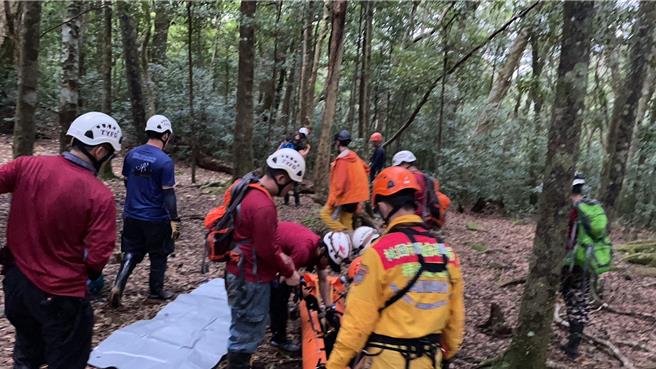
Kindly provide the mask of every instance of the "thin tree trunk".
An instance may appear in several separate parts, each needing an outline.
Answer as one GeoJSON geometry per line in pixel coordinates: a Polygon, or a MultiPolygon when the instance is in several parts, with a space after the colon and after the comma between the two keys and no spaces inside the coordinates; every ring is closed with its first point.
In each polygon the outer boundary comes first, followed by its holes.
{"type": "Polygon", "coordinates": [[[146,21],[145,30],[141,46],[141,67],[143,79],[144,94],[145,98],[146,116],[149,117],[156,113],[156,92],[150,75],[149,66],[149,48],[151,36],[151,24],[150,7],[147,2],[142,2],[144,17],[146,21]]]}
{"type": "MultiPolygon", "coordinates": [[[[297,63],[298,59],[297,55],[293,55],[293,61],[290,69],[288,73],[287,82],[285,89],[282,105],[279,118],[284,129],[284,133],[287,134],[289,125],[290,111],[292,103],[292,98],[296,86],[295,83],[297,75],[297,63]]],[[[292,51],[295,48],[291,48],[292,51]]]]}
{"type": "MultiPolygon", "coordinates": [[[[445,88],[446,84],[447,76],[445,75],[441,82],[440,101],[439,120],[438,124],[436,156],[435,159],[435,168],[439,170],[441,158],[443,130],[444,111],[445,99],[445,88]]],[[[448,29],[445,27],[443,30],[443,53],[442,57],[443,61],[442,68],[443,74],[447,70],[448,62],[448,53],[449,49],[448,40],[448,29]]]]}
{"type": "Polygon", "coordinates": [[[482,118],[476,131],[480,134],[489,130],[494,123],[494,118],[499,106],[503,99],[507,94],[509,90],[513,74],[518,67],[522,55],[528,43],[529,34],[526,25],[524,25],[510,47],[507,57],[491,89],[484,109],[482,118]]]}
{"type": "Polygon", "coordinates": [[[69,21],[64,23],[61,30],[62,40],[62,54],[61,58],[62,68],[62,74],[59,101],[59,123],[60,127],[59,146],[59,151],[64,152],[68,145],[66,137],[66,133],[70,124],[78,114],[79,90],[79,70],[80,66],[79,51],[79,42],[81,27],[81,17],[77,16],[81,13],[82,6],[82,2],[73,0],[68,2],[67,7],[67,11],[64,19],[69,21]]]}
{"type": "Polygon", "coordinates": [[[189,117],[189,125],[192,129],[191,145],[192,149],[191,178],[193,184],[196,184],[196,171],[198,156],[198,131],[194,117],[194,94],[193,90],[194,86],[193,81],[193,68],[192,47],[193,25],[192,1],[187,1],[187,15],[188,25],[187,36],[188,72],[188,79],[189,91],[188,95],[189,117]]]}
{"type": "Polygon", "coordinates": [[[359,107],[358,126],[359,136],[364,137],[365,132],[369,127],[369,68],[371,56],[371,48],[373,32],[372,25],[373,23],[374,1],[366,1],[362,3],[364,8],[365,22],[363,40],[360,77],[359,86],[359,107]]]}
{"type": "Polygon", "coordinates": [[[560,270],[565,252],[567,210],[570,206],[567,197],[578,156],[581,123],[587,86],[587,73],[590,57],[594,3],[590,2],[563,2],[563,25],[560,60],[551,127],[549,132],[547,160],[544,175],[544,190],[540,198],[539,214],[531,261],[520,308],[518,326],[514,334],[510,347],[497,367],[511,369],[546,369],[546,361],[551,339],[554,304],[560,281],[560,270]]]}
{"type": "Polygon", "coordinates": [[[112,15],[111,0],[104,0],[103,2],[105,6],[103,9],[102,34],[102,45],[101,56],[102,60],[101,69],[102,86],[101,109],[106,114],[111,115],[112,111],[112,30],[112,15]]]}
{"type": "Polygon", "coordinates": [[[13,156],[32,155],[35,136],[34,114],[37,107],[38,99],[37,89],[39,68],[38,61],[40,30],[41,8],[42,3],[38,1],[25,2],[20,25],[20,35],[18,45],[18,58],[17,75],[18,85],[13,144],[13,156]]]}
{"type": "MultiPolygon", "coordinates": [[[[356,102],[358,98],[358,93],[359,89],[358,86],[360,61],[362,41],[362,30],[364,17],[365,3],[361,1],[360,6],[360,11],[358,23],[358,29],[356,43],[356,59],[354,65],[350,88],[348,107],[344,122],[344,126],[350,131],[353,131],[354,116],[356,109],[356,102]]],[[[360,126],[358,122],[357,127],[358,137],[364,137],[364,129],[360,129],[360,126]]]]}
{"type": "Polygon", "coordinates": [[[343,53],[344,35],[347,5],[347,2],[343,0],[334,0],[332,10],[333,15],[330,42],[330,49],[328,67],[328,72],[326,82],[326,92],[325,109],[323,114],[318,148],[314,168],[314,184],[318,194],[323,197],[328,183],[328,171],[324,168],[328,168],[330,164],[330,152],[332,145],[332,141],[330,136],[335,115],[340,72],[343,53]]]}
{"type": "Polygon", "coordinates": [[[239,68],[238,75],[236,117],[235,130],[233,146],[234,176],[239,177],[251,170],[253,166],[253,146],[252,142],[253,130],[253,87],[255,52],[255,35],[254,28],[255,16],[257,1],[242,1],[240,7],[240,14],[239,68]]]}
{"type": "Polygon", "coordinates": [[[117,14],[120,22],[124,57],[125,61],[126,80],[131,103],[132,117],[132,125],[136,136],[135,141],[141,136],[145,126],[146,116],[142,83],[136,36],[136,30],[134,20],[130,15],[131,11],[129,4],[125,1],[117,1],[117,14]]]}
{"type": "Polygon", "coordinates": [[[312,69],[308,86],[307,96],[307,100],[306,102],[312,111],[316,103],[315,98],[315,90],[320,60],[323,49],[323,45],[328,32],[328,23],[330,16],[330,5],[328,0],[324,0],[322,5],[323,9],[319,35],[316,41],[312,66],[312,69]]]}
{"type": "MultiPolygon", "coordinates": [[[[78,80],[80,85],[84,83],[84,79],[86,75],[86,48],[84,47],[85,41],[85,36],[87,32],[87,10],[84,9],[92,4],[81,3],[79,16],[80,24],[78,42],[78,53],[79,57],[78,70],[78,80]]],[[[78,111],[85,111],[86,96],[82,93],[78,93],[78,111]]]]}
{"type": "MultiPolygon", "coordinates": [[[[112,115],[112,13],[111,0],[103,0],[102,19],[102,23],[99,28],[102,32],[101,43],[99,53],[102,60],[101,65],[102,91],[101,98],[101,109],[105,114],[112,115]]],[[[101,168],[99,175],[102,179],[109,179],[115,177],[112,168],[111,161],[107,161],[101,168]]]]}
{"type": "Polygon", "coordinates": [[[306,10],[303,33],[303,44],[302,48],[303,52],[303,56],[300,77],[300,85],[298,103],[299,101],[299,106],[297,122],[302,126],[306,126],[309,125],[309,119],[308,112],[309,110],[307,98],[307,92],[309,88],[309,81],[313,58],[312,47],[312,25],[314,17],[314,1],[308,1],[306,10]]]}
{"type": "Polygon", "coordinates": [[[620,93],[617,97],[613,108],[612,121],[617,123],[610,125],[618,127],[616,131],[609,131],[608,138],[609,159],[604,167],[601,185],[602,202],[606,205],[607,214],[612,219],[616,211],[617,203],[622,187],[628,159],[628,154],[635,124],[637,107],[642,93],[643,82],[645,78],[647,61],[652,49],[654,41],[652,26],[656,21],[656,3],[649,1],[642,1],[639,8],[638,17],[634,25],[632,41],[629,52],[630,58],[627,64],[626,78],[620,93]]]}
{"type": "Polygon", "coordinates": [[[276,5],[277,9],[276,14],[276,23],[274,35],[274,40],[273,61],[270,89],[270,102],[265,112],[266,116],[261,117],[267,121],[267,139],[271,141],[271,137],[273,126],[276,106],[277,104],[277,92],[279,91],[278,86],[284,82],[277,81],[278,77],[278,74],[285,75],[281,64],[284,63],[283,57],[281,56],[285,51],[279,51],[280,37],[280,20],[282,12],[282,8],[283,4],[281,0],[276,5]]]}
{"type": "Polygon", "coordinates": [[[224,89],[223,93],[224,97],[224,100],[227,100],[231,90],[230,85],[230,45],[228,45],[226,49],[225,56],[224,77],[224,89]]]}
{"type": "Polygon", "coordinates": [[[168,1],[155,1],[155,6],[154,33],[152,42],[149,53],[151,61],[156,64],[166,65],[167,61],[167,57],[166,54],[169,28],[171,24],[170,5],[168,1]]]}
{"type": "Polygon", "coordinates": [[[538,185],[539,179],[539,163],[541,162],[538,147],[538,139],[542,134],[542,125],[541,112],[544,98],[540,88],[540,79],[544,65],[544,60],[540,55],[538,35],[533,33],[530,37],[532,56],[532,83],[529,92],[530,98],[533,102],[533,120],[535,131],[533,135],[531,135],[529,147],[530,152],[529,159],[528,185],[532,187],[538,185]]]}

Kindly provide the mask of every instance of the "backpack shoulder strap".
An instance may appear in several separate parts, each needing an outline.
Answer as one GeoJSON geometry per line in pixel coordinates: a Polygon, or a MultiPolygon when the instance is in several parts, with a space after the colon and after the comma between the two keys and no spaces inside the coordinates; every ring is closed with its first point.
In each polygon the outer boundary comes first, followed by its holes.
{"type": "MultiPolygon", "coordinates": [[[[415,235],[419,235],[432,237],[436,237],[428,232],[420,232],[408,227],[399,227],[395,232],[403,233],[412,243],[419,261],[420,266],[413,278],[409,281],[405,287],[398,291],[389,299],[385,303],[383,307],[379,308],[379,313],[398,301],[411,290],[417,282],[423,272],[427,270],[434,273],[446,270],[448,262],[448,258],[446,254],[442,252],[442,263],[436,264],[426,262],[424,257],[421,253],[415,237],[415,235]]],[[[441,241],[437,238],[435,238],[437,242],[441,241]]]]}

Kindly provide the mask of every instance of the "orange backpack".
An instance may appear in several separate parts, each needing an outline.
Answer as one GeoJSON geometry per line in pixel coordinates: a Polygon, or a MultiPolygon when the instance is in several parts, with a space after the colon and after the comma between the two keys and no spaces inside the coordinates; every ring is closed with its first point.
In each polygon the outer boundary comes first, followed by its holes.
{"type": "Polygon", "coordinates": [[[258,183],[259,179],[254,173],[249,173],[241,179],[234,182],[228,189],[224,195],[224,199],[223,203],[210,211],[206,216],[204,220],[205,228],[209,230],[206,236],[205,249],[206,255],[209,260],[215,262],[225,262],[229,260],[238,260],[240,256],[240,251],[234,248],[238,245],[233,240],[233,236],[236,217],[239,211],[239,207],[247,192],[251,189],[256,189],[261,191],[271,198],[269,193],[263,186],[258,183]]]}

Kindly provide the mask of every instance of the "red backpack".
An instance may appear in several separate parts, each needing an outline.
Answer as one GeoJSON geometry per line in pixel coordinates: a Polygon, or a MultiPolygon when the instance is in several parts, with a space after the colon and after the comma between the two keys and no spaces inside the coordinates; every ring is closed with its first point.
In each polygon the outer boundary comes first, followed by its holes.
{"type": "Polygon", "coordinates": [[[239,180],[235,181],[228,189],[224,195],[224,199],[223,203],[210,211],[206,216],[204,220],[205,227],[208,231],[205,244],[205,255],[210,261],[217,262],[225,262],[229,260],[233,260],[238,261],[240,257],[240,251],[235,249],[237,245],[233,240],[235,221],[242,201],[249,190],[254,189],[261,191],[271,198],[269,193],[263,186],[258,183],[259,179],[254,173],[249,173],[239,180]]]}

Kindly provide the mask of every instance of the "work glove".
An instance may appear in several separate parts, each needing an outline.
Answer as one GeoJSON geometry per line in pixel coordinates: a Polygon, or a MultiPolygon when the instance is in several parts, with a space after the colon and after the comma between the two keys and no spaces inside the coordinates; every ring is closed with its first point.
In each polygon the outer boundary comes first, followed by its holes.
{"type": "Polygon", "coordinates": [[[174,242],[175,241],[179,238],[180,234],[180,230],[179,232],[180,226],[180,221],[179,219],[175,219],[170,221],[171,230],[172,230],[171,234],[171,238],[174,242]]]}

